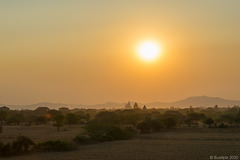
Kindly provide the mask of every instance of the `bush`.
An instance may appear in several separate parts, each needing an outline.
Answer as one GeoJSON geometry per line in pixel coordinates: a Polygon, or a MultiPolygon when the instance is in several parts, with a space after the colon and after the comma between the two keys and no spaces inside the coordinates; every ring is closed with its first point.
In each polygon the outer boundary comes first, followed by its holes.
{"type": "Polygon", "coordinates": [[[214,122],[215,121],[211,118],[208,118],[203,122],[208,125],[209,125],[209,128],[214,122]]]}
{"type": "Polygon", "coordinates": [[[143,121],[137,124],[137,129],[139,129],[141,133],[150,133],[151,132],[151,128],[148,122],[147,121],[143,121]]]}
{"type": "Polygon", "coordinates": [[[91,139],[91,137],[90,136],[81,134],[77,136],[72,140],[79,145],[83,145],[96,143],[91,139]]]}
{"type": "Polygon", "coordinates": [[[12,142],[12,148],[14,152],[14,154],[18,155],[19,154],[25,153],[29,151],[31,147],[35,145],[35,144],[32,140],[27,137],[23,136],[19,136],[21,137],[18,137],[16,141],[12,142]]]}
{"type": "Polygon", "coordinates": [[[110,124],[94,123],[90,123],[85,127],[86,131],[86,134],[90,136],[93,141],[98,142],[110,141],[119,140],[124,140],[132,138],[134,134],[129,128],[121,128],[110,124]]]}
{"type": "Polygon", "coordinates": [[[172,118],[165,118],[167,119],[163,119],[163,122],[166,128],[172,128],[176,127],[177,124],[176,119],[172,118]]]}
{"type": "Polygon", "coordinates": [[[13,151],[10,143],[5,144],[5,146],[2,142],[0,150],[0,157],[7,157],[13,155],[12,153],[13,151]]]}
{"type": "Polygon", "coordinates": [[[147,133],[156,132],[160,131],[163,127],[163,126],[160,120],[158,120],[146,119],[146,120],[141,122],[137,124],[137,130],[138,128],[141,132],[142,133],[147,133]]]}
{"type": "Polygon", "coordinates": [[[6,144],[0,143],[0,156],[5,157],[15,155],[25,154],[29,152],[35,144],[32,140],[27,137],[23,136],[19,136],[16,141],[11,142],[13,143],[8,143],[6,144]]]}
{"type": "Polygon", "coordinates": [[[216,127],[220,128],[228,128],[229,126],[222,123],[216,127]]]}
{"type": "Polygon", "coordinates": [[[50,141],[46,141],[38,144],[37,148],[40,150],[47,151],[69,151],[76,150],[77,148],[77,146],[73,143],[67,141],[57,140],[54,141],[54,140],[50,141]]]}

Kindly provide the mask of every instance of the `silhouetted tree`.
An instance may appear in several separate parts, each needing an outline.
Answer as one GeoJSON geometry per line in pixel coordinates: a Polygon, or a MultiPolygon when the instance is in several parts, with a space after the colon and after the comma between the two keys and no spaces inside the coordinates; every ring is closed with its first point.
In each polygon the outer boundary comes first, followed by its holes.
{"type": "Polygon", "coordinates": [[[104,111],[99,113],[95,116],[95,120],[97,120],[99,122],[106,124],[118,124],[120,123],[120,119],[119,115],[114,112],[104,111]]]}
{"type": "Polygon", "coordinates": [[[64,121],[64,117],[65,119],[64,115],[60,114],[62,115],[59,115],[55,116],[55,122],[54,126],[56,126],[59,133],[59,128],[63,125],[64,121]]]}
{"type": "Polygon", "coordinates": [[[50,109],[47,107],[38,107],[38,108],[34,110],[38,115],[39,116],[45,116],[50,109]]]}
{"type": "Polygon", "coordinates": [[[177,124],[177,123],[176,119],[172,118],[165,118],[167,119],[163,119],[163,122],[167,128],[174,128],[177,124]]]}
{"type": "Polygon", "coordinates": [[[204,120],[206,116],[202,113],[190,112],[192,113],[187,114],[187,119],[185,120],[185,124],[186,123],[190,126],[194,124],[197,125],[199,124],[197,123],[201,120],[202,122],[204,120]]]}
{"type": "Polygon", "coordinates": [[[224,114],[220,116],[220,121],[225,122],[231,125],[234,123],[236,118],[235,115],[231,114],[224,114]]]}
{"type": "Polygon", "coordinates": [[[142,133],[150,133],[151,132],[151,128],[148,122],[144,121],[141,122],[137,124],[137,130],[138,128],[141,132],[142,133]]]}
{"type": "Polygon", "coordinates": [[[162,119],[166,119],[171,118],[175,120],[176,121],[176,125],[182,123],[184,121],[185,117],[181,112],[174,110],[169,110],[167,111],[162,115],[162,119]]]}
{"type": "Polygon", "coordinates": [[[0,107],[0,111],[9,111],[10,109],[8,107],[4,106],[2,107],[0,107]]]}
{"type": "Polygon", "coordinates": [[[90,119],[90,114],[86,114],[86,121],[88,122],[90,119]]]}
{"type": "Polygon", "coordinates": [[[78,122],[78,118],[75,114],[71,113],[68,113],[66,116],[66,120],[70,128],[71,123],[72,124],[76,124],[78,122]]]}
{"type": "Polygon", "coordinates": [[[69,108],[65,107],[62,107],[58,109],[61,113],[68,113],[70,111],[69,108]]]}
{"type": "Polygon", "coordinates": [[[54,120],[54,119],[57,115],[61,114],[61,112],[57,110],[53,109],[52,109],[48,111],[46,115],[48,115],[50,120],[54,120]]]}
{"type": "Polygon", "coordinates": [[[5,106],[1,107],[0,108],[0,133],[4,132],[3,131],[3,126],[2,126],[5,121],[6,121],[8,113],[6,112],[9,111],[9,110],[10,109],[5,106]]]}
{"type": "Polygon", "coordinates": [[[119,115],[121,119],[120,122],[124,124],[131,125],[135,126],[140,120],[142,120],[141,114],[137,113],[140,111],[136,110],[123,110],[117,114],[119,115]]]}
{"type": "Polygon", "coordinates": [[[30,147],[35,145],[35,144],[32,140],[27,137],[23,136],[21,136],[17,138],[17,140],[12,143],[12,146],[14,154],[18,155],[19,154],[25,153],[29,151],[30,147]]]}
{"type": "Polygon", "coordinates": [[[203,122],[208,125],[209,125],[209,128],[214,122],[215,121],[211,118],[208,118],[203,122]]]}
{"type": "Polygon", "coordinates": [[[35,121],[37,125],[38,123],[38,125],[41,124],[46,124],[47,122],[47,120],[45,116],[40,116],[38,117],[37,117],[35,121]]]}
{"type": "Polygon", "coordinates": [[[0,110],[0,125],[2,125],[5,120],[6,122],[7,115],[7,111],[3,110],[0,110]]]}
{"type": "Polygon", "coordinates": [[[25,117],[25,122],[27,122],[29,127],[30,127],[32,123],[36,121],[37,117],[36,115],[29,115],[25,117]]]}
{"type": "Polygon", "coordinates": [[[7,121],[8,124],[13,124],[18,125],[25,120],[24,119],[24,118],[22,114],[18,113],[10,117],[7,121]]]}

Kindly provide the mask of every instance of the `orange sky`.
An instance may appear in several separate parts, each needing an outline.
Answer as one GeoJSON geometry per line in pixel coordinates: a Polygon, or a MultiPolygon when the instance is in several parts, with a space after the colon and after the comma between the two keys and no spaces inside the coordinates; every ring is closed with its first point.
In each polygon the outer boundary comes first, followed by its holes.
{"type": "Polygon", "coordinates": [[[105,0],[99,1],[95,0],[91,1],[59,1],[55,0],[49,1],[13,0],[13,1],[0,1],[0,103],[11,104],[30,104],[44,101],[53,102],[91,104],[101,103],[109,101],[124,102],[129,100],[142,102],[163,101],[172,101],[191,96],[202,95],[215,96],[240,100],[240,84],[239,64],[240,56],[240,9],[240,1],[225,1],[221,0],[203,1],[172,1],[166,2],[155,0],[143,1],[145,0],[131,1],[126,0],[118,1],[105,0]],[[138,58],[135,52],[137,45],[147,39],[152,39],[162,44],[163,52],[159,59],[151,63],[147,63],[138,58]]]}

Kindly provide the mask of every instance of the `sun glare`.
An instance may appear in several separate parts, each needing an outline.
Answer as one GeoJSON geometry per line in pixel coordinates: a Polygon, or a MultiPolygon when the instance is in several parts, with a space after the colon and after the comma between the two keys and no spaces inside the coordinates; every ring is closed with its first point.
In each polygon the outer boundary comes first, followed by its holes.
{"type": "Polygon", "coordinates": [[[159,54],[161,53],[161,49],[160,45],[153,41],[145,41],[143,42],[138,46],[137,51],[138,54],[143,60],[152,61],[158,58],[159,54]]]}

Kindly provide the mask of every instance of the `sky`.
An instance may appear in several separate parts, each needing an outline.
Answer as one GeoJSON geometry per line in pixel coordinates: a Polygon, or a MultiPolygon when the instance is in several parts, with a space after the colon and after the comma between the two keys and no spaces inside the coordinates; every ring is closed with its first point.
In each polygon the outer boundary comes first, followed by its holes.
{"type": "Polygon", "coordinates": [[[41,102],[56,102],[74,104],[95,104],[107,102],[126,102],[130,100],[140,102],[174,101],[188,97],[205,95],[230,99],[240,100],[240,76],[239,72],[240,66],[240,1],[236,0],[199,0],[171,0],[167,1],[155,0],[123,0],[119,1],[105,0],[70,0],[66,1],[60,0],[1,0],[0,5],[0,104],[31,104],[41,102]],[[144,40],[153,40],[162,46],[162,54],[155,61],[147,62],[140,59],[136,52],[136,47],[144,40]]]}

